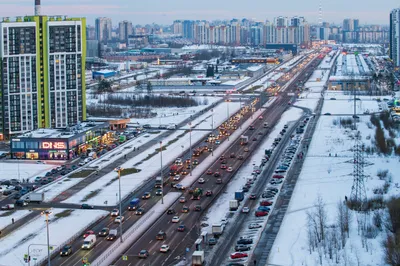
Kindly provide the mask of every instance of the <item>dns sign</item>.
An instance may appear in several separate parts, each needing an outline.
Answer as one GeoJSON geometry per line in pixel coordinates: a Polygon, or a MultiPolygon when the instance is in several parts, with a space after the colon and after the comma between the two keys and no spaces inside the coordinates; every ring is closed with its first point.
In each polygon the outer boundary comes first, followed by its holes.
{"type": "Polygon", "coordinates": [[[64,142],[42,142],[41,148],[44,149],[66,149],[66,143],[64,142]]]}

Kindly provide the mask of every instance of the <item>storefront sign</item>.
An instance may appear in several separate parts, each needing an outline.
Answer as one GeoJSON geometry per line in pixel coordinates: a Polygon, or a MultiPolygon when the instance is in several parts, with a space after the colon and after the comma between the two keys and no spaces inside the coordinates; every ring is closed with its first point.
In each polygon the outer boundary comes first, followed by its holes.
{"type": "Polygon", "coordinates": [[[42,142],[41,145],[41,149],[67,149],[66,143],[64,142],[42,142]]]}

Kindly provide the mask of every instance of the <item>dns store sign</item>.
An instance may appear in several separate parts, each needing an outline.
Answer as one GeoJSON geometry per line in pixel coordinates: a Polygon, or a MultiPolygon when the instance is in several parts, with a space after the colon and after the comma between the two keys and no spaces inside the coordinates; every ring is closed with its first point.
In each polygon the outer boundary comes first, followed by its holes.
{"type": "Polygon", "coordinates": [[[64,142],[42,142],[41,145],[41,149],[67,149],[66,143],[64,142]]]}

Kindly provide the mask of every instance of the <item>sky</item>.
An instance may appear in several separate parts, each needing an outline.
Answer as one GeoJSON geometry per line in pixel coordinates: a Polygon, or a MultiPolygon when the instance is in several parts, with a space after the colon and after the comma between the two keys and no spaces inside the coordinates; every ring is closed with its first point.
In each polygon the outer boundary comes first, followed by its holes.
{"type": "MultiPolygon", "coordinates": [[[[131,21],[135,24],[149,24],[154,23],[167,25],[178,19],[202,20],[237,19],[247,18],[259,21],[271,20],[278,16],[303,16],[311,23],[318,22],[318,10],[321,1],[323,10],[323,21],[334,23],[341,23],[344,18],[360,18],[360,24],[389,24],[389,13],[394,8],[400,8],[399,0],[302,0],[288,0],[284,1],[274,0],[202,0],[198,1],[192,0],[42,0],[42,15],[67,15],[71,17],[87,17],[87,23],[92,26],[96,17],[111,17],[114,25],[123,20],[131,21]]],[[[0,17],[11,17],[29,15],[34,14],[34,0],[0,0],[0,17]]]]}

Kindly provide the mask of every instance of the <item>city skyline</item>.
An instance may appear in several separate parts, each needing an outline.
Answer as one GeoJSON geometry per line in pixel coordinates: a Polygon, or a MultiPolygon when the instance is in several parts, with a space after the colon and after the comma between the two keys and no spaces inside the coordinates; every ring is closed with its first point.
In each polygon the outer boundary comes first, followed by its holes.
{"type": "MultiPolygon", "coordinates": [[[[235,18],[239,19],[246,18],[261,21],[270,20],[278,16],[303,16],[311,23],[316,23],[318,19],[319,0],[310,0],[301,4],[293,0],[283,7],[275,6],[260,0],[253,1],[252,5],[244,5],[236,0],[231,1],[223,0],[216,2],[209,0],[203,0],[201,8],[186,1],[180,0],[167,1],[151,0],[144,2],[127,3],[121,0],[116,0],[111,3],[104,0],[95,1],[91,0],[60,0],[53,4],[50,0],[42,0],[42,13],[48,15],[62,15],[87,17],[89,25],[93,25],[96,17],[110,17],[116,24],[120,21],[128,20],[136,24],[172,24],[174,20],[180,19],[207,20],[222,20],[235,18]]],[[[362,24],[389,24],[389,14],[392,9],[399,7],[397,0],[387,0],[383,2],[354,0],[349,9],[347,1],[340,0],[333,2],[323,2],[323,21],[339,24],[346,18],[358,18],[362,24]]],[[[5,17],[10,17],[26,15],[33,15],[33,0],[4,0],[1,5],[0,16],[5,17]]]]}

